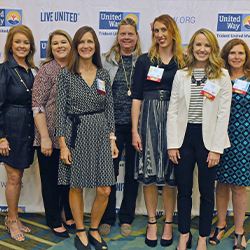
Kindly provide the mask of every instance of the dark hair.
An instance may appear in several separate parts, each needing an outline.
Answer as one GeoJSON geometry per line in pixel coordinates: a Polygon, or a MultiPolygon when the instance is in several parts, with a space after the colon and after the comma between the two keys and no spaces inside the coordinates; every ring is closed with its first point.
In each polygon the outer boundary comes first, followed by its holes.
{"type": "Polygon", "coordinates": [[[71,49],[69,57],[69,63],[68,70],[73,74],[79,74],[80,76],[79,67],[79,61],[78,46],[82,37],[85,33],[90,32],[92,35],[94,40],[95,46],[95,52],[92,58],[92,62],[98,67],[96,68],[102,68],[101,58],[100,53],[100,45],[97,36],[95,32],[92,27],[86,26],[82,26],[84,27],[79,28],[75,34],[73,40],[71,49]]]}
{"type": "Polygon", "coordinates": [[[244,48],[246,56],[245,62],[243,66],[244,73],[247,78],[249,79],[250,77],[250,52],[248,47],[246,43],[241,39],[236,38],[227,42],[223,47],[221,51],[221,56],[222,58],[225,62],[225,68],[228,69],[230,75],[231,73],[230,66],[228,63],[228,56],[233,47],[237,45],[242,45],[244,48]]]}

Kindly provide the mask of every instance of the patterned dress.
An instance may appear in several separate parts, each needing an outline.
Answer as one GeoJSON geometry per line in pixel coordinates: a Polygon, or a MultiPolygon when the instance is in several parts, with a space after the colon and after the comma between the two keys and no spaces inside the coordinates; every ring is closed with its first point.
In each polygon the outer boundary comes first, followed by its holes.
{"type": "Polygon", "coordinates": [[[97,186],[109,186],[115,184],[114,172],[109,133],[115,131],[112,93],[108,72],[104,69],[98,69],[96,75],[95,80],[90,88],[80,75],[74,75],[66,68],[60,71],[58,79],[57,101],[56,112],[56,132],[57,136],[64,136],[67,145],[71,153],[72,160],[71,165],[66,165],[60,160],[59,166],[58,181],[59,185],[68,185],[72,188],[80,187],[81,188],[93,188],[97,186]],[[77,134],[74,147],[71,140],[72,139],[73,123],[69,116],[73,114],[78,114],[79,122],[77,126],[77,134]],[[97,90],[97,78],[105,82],[106,95],[99,94],[97,90]]]}
{"type": "MultiPolygon", "coordinates": [[[[248,88],[247,93],[244,95],[233,92],[232,98],[231,109],[228,131],[229,133],[229,138],[231,143],[231,147],[224,150],[224,154],[221,157],[217,172],[216,180],[222,182],[236,185],[241,186],[250,186],[250,126],[250,88],[248,88]]],[[[246,78],[242,76],[241,80],[245,80],[246,78]]],[[[234,81],[231,82],[234,84],[234,81]]]]}

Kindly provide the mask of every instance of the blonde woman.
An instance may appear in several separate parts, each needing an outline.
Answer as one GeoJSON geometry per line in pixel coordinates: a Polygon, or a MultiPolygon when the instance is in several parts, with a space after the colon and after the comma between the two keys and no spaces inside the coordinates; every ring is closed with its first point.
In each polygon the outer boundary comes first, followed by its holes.
{"type": "Polygon", "coordinates": [[[166,218],[161,240],[161,246],[168,246],[172,244],[173,240],[172,229],[174,208],[176,200],[176,191],[173,170],[173,164],[169,159],[167,153],[166,123],[167,117],[167,113],[173,80],[178,67],[182,67],[184,63],[182,49],[180,34],[176,23],[173,18],[168,15],[162,15],[154,19],[152,33],[152,44],[147,54],[144,54],[138,58],[135,68],[132,92],[132,141],[136,151],[136,155],[135,178],[140,182],[142,182],[145,201],[148,214],[148,225],[145,242],[149,246],[154,248],[157,244],[157,233],[156,208],[158,200],[158,186],[162,186],[162,194],[165,210],[166,218]]]}
{"type": "MultiPolygon", "coordinates": [[[[137,59],[141,54],[141,45],[136,22],[130,18],[126,18],[119,23],[116,39],[109,52],[102,56],[103,67],[108,70],[110,75],[113,95],[116,136],[117,137],[116,142],[119,152],[119,156],[113,160],[116,179],[119,173],[119,164],[124,147],[126,152],[125,159],[125,174],[123,192],[123,197],[120,209],[118,215],[121,226],[121,234],[126,237],[132,233],[132,229],[131,224],[134,219],[136,201],[138,190],[138,183],[134,178],[134,166],[135,150],[132,144],[131,122],[131,108],[132,104],[131,91],[131,86],[133,79],[134,67],[137,59]]],[[[99,229],[100,235],[106,235],[110,232],[110,228],[116,221],[116,185],[112,185],[108,204],[102,219],[99,229]]]]}
{"type": "Polygon", "coordinates": [[[192,235],[190,231],[192,200],[193,172],[196,162],[198,166],[198,174],[200,197],[200,208],[199,235],[198,244],[196,249],[203,250],[207,249],[206,242],[206,238],[210,234],[214,207],[214,188],[216,169],[224,149],[230,146],[227,130],[230,110],[231,96],[231,85],[228,71],[222,68],[223,62],[219,55],[219,46],[215,35],[210,31],[206,29],[199,29],[192,37],[189,43],[185,69],[177,71],[174,81],[168,113],[167,126],[167,133],[168,153],[170,158],[175,164],[175,173],[178,190],[178,196],[177,200],[178,208],[178,227],[180,234],[179,244],[176,250],[184,250],[191,247],[192,239],[192,235]]]}

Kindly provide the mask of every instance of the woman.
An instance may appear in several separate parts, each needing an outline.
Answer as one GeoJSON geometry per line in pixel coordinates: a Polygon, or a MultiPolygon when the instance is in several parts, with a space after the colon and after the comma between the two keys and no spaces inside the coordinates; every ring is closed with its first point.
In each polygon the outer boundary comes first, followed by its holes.
{"type": "Polygon", "coordinates": [[[56,133],[59,138],[61,153],[61,160],[59,164],[59,170],[58,179],[59,185],[70,185],[70,204],[77,230],[77,234],[75,238],[75,247],[78,249],[90,249],[89,241],[97,249],[107,249],[107,245],[99,234],[98,229],[99,224],[108,202],[108,198],[110,191],[110,186],[115,184],[114,170],[112,159],[118,157],[118,151],[115,142],[113,106],[112,94],[108,72],[102,68],[100,53],[100,46],[95,32],[91,27],[85,26],[77,30],[72,43],[72,47],[69,58],[69,64],[68,68],[62,69],[59,75],[58,84],[56,113],[57,119],[56,133]],[[83,187],[96,188],[96,196],[92,206],[91,215],[91,223],[87,238],[83,222],[83,213],[84,209],[83,194],[83,187]]]}
{"type": "Polygon", "coordinates": [[[231,96],[230,81],[228,72],[222,68],[223,62],[219,55],[219,46],[215,35],[210,31],[206,29],[199,29],[192,37],[189,43],[186,60],[186,68],[178,71],[175,77],[169,106],[167,124],[167,133],[168,153],[170,158],[175,164],[175,172],[178,191],[178,196],[177,200],[178,208],[178,228],[181,233],[177,249],[182,250],[191,247],[192,236],[190,231],[192,200],[193,172],[196,162],[198,165],[198,174],[200,197],[200,206],[199,235],[198,244],[196,249],[202,250],[207,249],[206,242],[206,237],[210,234],[214,205],[214,187],[216,168],[224,149],[230,146],[227,130],[230,108],[231,96]]]}
{"type": "Polygon", "coordinates": [[[62,237],[69,237],[68,233],[62,223],[61,213],[65,213],[64,220],[65,227],[74,227],[69,202],[69,186],[57,186],[58,176],[58,169],[60,150],[58,137],[54,135],[55,127],[56,92],[57,86],[57,80],[60,69],[66,66],[68,61],[68,57],[70,52],[72,40],[67,32],[60,30],[56,30],[50,34],[47,45],[47,58],[43,63],[35,79],[33,89],[32,109],[35,122],[35,137],[34,146],[37,147],[37,151],[42,187],[42,192],[45,210],[47,225],[52,228],[55,235],[62,237]]]}
{"type": "MultiPolygon", "coordinates": [[[[217,179],[216,198],[218,222],[215,231],[208,241],[214,245],[219,244],[223,233],[224,233],[227,226],[226,223],[226,218],[227,210],[230,194],[230,190],[232,190],[232,197],[235,225],[235,243],[233,249],[246,249],[246,238],[245,240],[243,225],[245,216],[247,200],[247,194],[246,187],[250,186],[250,182],[249,178],[250,174],[249,156],[250,152],[248,145],[249,145],[248,132],[249,126],[246,124],[250,122],[250,103],[249,101],[250,95],[249,87],[245,94],[233,91],[232,97],[231,110],[228,129],[231,147],[225,150],[218,167],[216,181],[217,179]]],[[[233,88],[236,88],[235,80],[250,81],[250,52],[246,43],[240,39],[233,39],[225,44],[221,52],[221,58],[225,61],[225,65],[229,72],[233,88]]]]}
{"type": "MultiPolygon", "coordinates": [[[[134,178],[134,166],[135,150],[132,145],[131,120],[131,108],[132,104],[131,91],[131,87],[135,63],[137,59],[141,54],[141,46],[136,22],[130,18],[126,18],[119,23],[116,39],[109,52],[105,54],[102,58],[103,67],[108,70],[111,78],[112,89],[114,104],[115,126],[117,140],[116,141],[119,152],[118,158],[113,160],[115,171],[115,177],[117,178],[119,171],[119,164],[124,147],[125,142],[125,152],[126,150],[125,161],[125,174],[123,192],[123,198],[120,209],[118,214],[121,226],[121,234],[126,237],[132,233],[132,229],[131,224],[134,219],[136,201],[138,190],[138,183],[134,178]]],[[[116,185],[112,185],[107,207],[101,221],[102,225],[98,228],[101,235],[107,235],[110,231],[110,227],[116,222],[116,185]]]]}
{"type": "Polygon", "coordinates": [[[172,244],[173,240],[172,230],[174,206],[175,206],[176,194],[175,182],[173,176],[173,163],[167,158],[167,149],[166,126],[167,112],[172,86],[173,79],[178,67],[182,67],[184,63],[182,50],[181,39],[177,25],[173,18],[168,15],[162,15],[154,19],[152,33],[152,44],[148,53],[139,57],[135,67],[132,96],[133,100],[132,105],[132,135],[133,145],[137,151],[136,155],[135,178],[139,181],[143,183],[143,189],[146,206],[148,214],[148,224],[145,242],[147,245],[153,247],[157,245],[157,233],[156,208],[158,200],[158,186],[162,186],[162,194],[166,215],[165,224],[162,235],[161,242],[161,246],[168,246],[172,244]]]}
{"type": "Polygon", "coordinates": [[[9,29],[5,46],[5,57],[4,62],[0,66],[0,154],[0,162],[3,162],[7,173],[7,183],[5,192],[8,209],[8,214],[5,219],[5,225],[12,238],[17,241],[25,241],[24,233],[32,231],[23,225],[18,217],[18,201],[20,196],[21,184],[24,169],[29,168],[33,161],[34,151],[33,147],[34,131],[34,125],[31,107],[32,88],[34,79],[31,69],[37,69],[33,62],[33,58],[35,51],[35,45],[33,35],[30,29],[24,25],[19,25],[9,29]]]}

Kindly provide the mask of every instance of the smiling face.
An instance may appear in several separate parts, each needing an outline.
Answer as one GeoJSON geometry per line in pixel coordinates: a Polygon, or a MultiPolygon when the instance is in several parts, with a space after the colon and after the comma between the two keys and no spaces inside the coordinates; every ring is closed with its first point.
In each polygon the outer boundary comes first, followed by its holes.
{"type": "Polygon", "coordinates": [[[118,42],[120,46],[120,50],[121,54],[127,55],[132,54],[132,53],[135,49],[138,37],[138,33],[137,35],[135,29],[132,25],[121,25],[121,26],[117,34],[117,36],[118,42]]]}
{"type": "Polygon", "coordinates": [[[71,47],[69,42],[65,36],[61,35],[54,35],[51,41],[51,45],[52,53],[56,61],[60,62],[65,61],[67,60],[69,53],[71,49],[71,47]]]}
{"type": "Polygon", "coordinates": [[[28,38],[25,34],[18,32],[13,36],[12,46],[13,56],[15,59],[17,61],[25,59],[28,54],[29,54],[30,50],[30,42],[28,38]]]}
{"type": "Polygon", "coordinates": [[[163,23],[156,21],[154,24],[154,36],[156,40],[156,41],[159,45],[159,48],[166,48],[170,46],[172,49],[173,43],[173,39],[167,28],[163,23]]]}
{"type": "Polygon", "coordinates": [[[93,56],[95,52],[95,44],[93,36],[90,32],[86,32],[81,38],[79,43],[78,46],[78,52],[79,56],[83,59],[92,59],[93,56]]]}
{"type": "Polygon", "coordinates": [[[235,45],[230,51],[228,55],[228,63],[230,66],[231,67],[235,69],[243,69],[244,64],[246,59],[246,55],[244,47],[242,44],[237,44],[239,45],[235,45]]]}
{"type": "Polygon", "coordinates": [[[209,59],[209,56],[211,52],[211,46],[208,40],[205,35],[200,33],[195,38],[193,45],[193,54],[195,58],[195,67],[200,68],[205,68],[209,59]]]}

